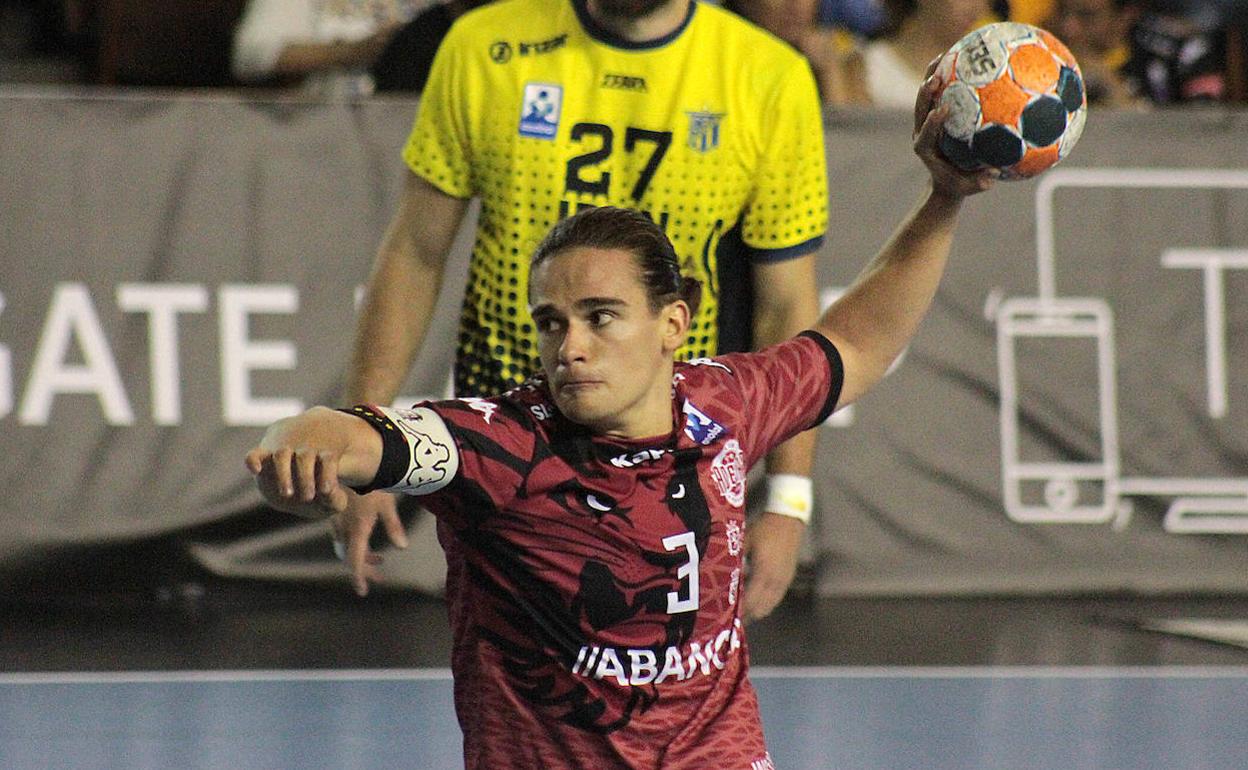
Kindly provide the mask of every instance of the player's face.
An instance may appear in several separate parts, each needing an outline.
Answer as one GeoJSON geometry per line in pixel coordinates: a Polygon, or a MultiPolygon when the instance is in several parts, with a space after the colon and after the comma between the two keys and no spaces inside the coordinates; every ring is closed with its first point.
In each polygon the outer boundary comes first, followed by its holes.
{"type": "Polygon", "coordinates": [[[685,338],[689,321],[688,307],[682,302],[674,302],[654,313],[650,308],[634,256],[624,250],[575,247],[550,257],[535,269],[530,278],[530,310],[537,330],[540,357],[555,403],[566,417],[601,434],[631,439],[667,434],[672,428],[671,394],[672,354],[685,338]]]}

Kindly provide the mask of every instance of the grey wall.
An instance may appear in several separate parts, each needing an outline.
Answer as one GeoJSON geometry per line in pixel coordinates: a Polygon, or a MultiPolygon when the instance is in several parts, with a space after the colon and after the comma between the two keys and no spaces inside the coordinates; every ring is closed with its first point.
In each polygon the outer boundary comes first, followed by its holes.
{"type": "MultiPolygon", "coordinates": [[[[826,561],[822,590],[846,593],[1243,590],[1248,587],[1248,354],[1248,115],[1219,112],[1138,114],[1094,112],[1074,157],[1038,181],[1006,184],[967,203],[948,276],[935,308],[899,367],[878,390],[823,429],[818,467],[818,547],[826,561]],[[1037,230],[1037,205],[1051,201],[1051,225],[1037,230]],[[1051,243],[1051,271],[1041,271],[1037,243],[1051,243]]],[[[0,564],[35,557],[58,544],[105,542],[170,531],[219,518],[259,502],[240,463],[265,423],[298,406],[337,401],[350,344],[354,301],[403,180],[398,150],[416,110],[413,102],[378,101],[353,106],[0,90],[0,484],[0,564]]],[[[820,285],[829,292],[847,284],[912,204],[924,183],[903,114],[858,113],[828,116],[831,228],[820,262],[820,285]]],[[[406,392],[414,396],[444,393],[469,237],[462,232],[433,329],[406,392]]]]}

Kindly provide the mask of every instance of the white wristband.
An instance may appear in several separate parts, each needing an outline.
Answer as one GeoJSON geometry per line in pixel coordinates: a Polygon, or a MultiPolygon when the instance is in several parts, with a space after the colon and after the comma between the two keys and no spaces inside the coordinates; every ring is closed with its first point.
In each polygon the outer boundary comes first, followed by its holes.
{"type": "Polygon", "coordinates": [[[767,500],[763,511],[795,518],[808,525],[813,511],[813,483],[811,478],[793,474],[770,474],[766,476],[767,486],[767,500]]]}

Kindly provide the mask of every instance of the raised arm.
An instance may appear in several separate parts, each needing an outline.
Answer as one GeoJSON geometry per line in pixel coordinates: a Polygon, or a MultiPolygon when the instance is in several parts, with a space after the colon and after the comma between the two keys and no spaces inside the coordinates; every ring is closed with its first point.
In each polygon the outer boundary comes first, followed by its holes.
{"type": "Polygon", "coordinates": [[[945,110],[930,110],[932,86],[930,79],[922,88],[916,105],[914,150],[930,171],[930,183],[924,196],[847,292],[825,312],[814,328],[834,343],[840,352],[844,366],[844,378],[839,405],[852,403],[877,383],[910,340],[929,309],[941,279],[949,253],[960,206],[965,197],[990,188],[995,178],[992,171],[961,172],[938,154],[937,143],[945,110]]]}

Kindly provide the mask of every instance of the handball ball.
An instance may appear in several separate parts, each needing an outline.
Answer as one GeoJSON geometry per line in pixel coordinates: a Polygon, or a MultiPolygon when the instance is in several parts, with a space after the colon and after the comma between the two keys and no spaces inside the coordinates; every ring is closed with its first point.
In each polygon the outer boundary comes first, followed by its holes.
{"type": "Polygon", "coordinates": [[[1085,124],[1087,109],[1085,89],[1079,66],[1067,47],[1048,31],[1018,22],[1000,22],[983,26],[967,34],[940,59],[936,70],[939,104],[951,108],[943,126],[940,149],[950,162],[965,170],[996,167],[1004,180],[1034,177],[1068,155],[1078,140],[1085,124]]]}

